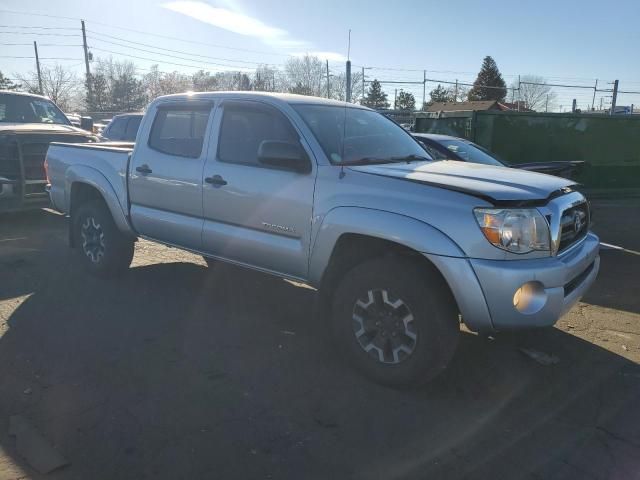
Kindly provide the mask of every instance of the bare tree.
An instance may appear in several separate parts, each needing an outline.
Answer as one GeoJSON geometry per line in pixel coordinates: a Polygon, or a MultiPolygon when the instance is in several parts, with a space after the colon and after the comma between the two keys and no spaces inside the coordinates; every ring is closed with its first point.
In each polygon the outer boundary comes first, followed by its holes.
{"type": "Polygon", "coordinates": [[[326,93],[326,87],[323,81],[326,77],[324,64],[318,57],[310,55],[306,55],[301,57],[293,57],[288,60],[285,65],[285,73],[287,77],[290,92],[315,96],[323,96],[323,88],[326,93]]]}
{"type": "MultiPolygon", "coordinates": [[[[50,99],[55,103],[63,110],[69,110],[73,105],[75,99],[82,84],[74,73],[67,70],[62,65],[56,64],[52,69],[45,66],[41,67],[42,84],[42,94],[50,99]]],[[[28,92],[39,94],[40,92],[38,76],[36,72],[30,72],[25,76],[17,75],[16,76],[28,92]]]]}
{"type": "Polygon", "coordinates": [[[518,81],[514,81],[512,87],[516,89],[520,86],[520,90],[518,96],[522,106],[528,109],[536,111],[548,109],[551,109],[554,104],[557,96],[550,86],[546,84],[546,79],[540,76],[530,75],[525,75],[520,78],[520,83],[518,86],[518,81]]]}

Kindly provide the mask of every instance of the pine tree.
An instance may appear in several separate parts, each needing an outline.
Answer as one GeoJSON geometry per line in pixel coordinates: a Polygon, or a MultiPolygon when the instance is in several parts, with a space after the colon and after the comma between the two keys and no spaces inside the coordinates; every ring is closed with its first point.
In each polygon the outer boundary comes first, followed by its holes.
{"type": "Polygon", "coordinates": [[[494,59],[490,56],[485,56],[481,69],[468,96],[469,100],[493,100],[504,101],[507,92],[505,83],[494,59]]]}
{"type": "Polygon", "coordinates": [[[451,96],[449,90],[438,84],[436,88],[429,92],[429,96],[430,94],[431,103],[440,102],[447,102],[452,101],[451,96]]]}
{"type": "Polygon", "coordinates": [[[380,82],[375,78],[371,83],[366,96],[362,101],[362,105],[368,106],[368,107],[376,109],[385,109],[389,107],[389,103],[387,99],[387,94],[383,92],[380,82]]]}
{"type": "Polygon", "coordinates": [[[412,93],[401,90],[398,95],[396,103],[396,109],[406,111],[413,111],[415,108],[415,98],[412,93]]]}
{"type": "Polygon", "coordinates": [[[16,90],[20,85],[16,84],[6,77],[0,71],[0,90],[16,90]]]}

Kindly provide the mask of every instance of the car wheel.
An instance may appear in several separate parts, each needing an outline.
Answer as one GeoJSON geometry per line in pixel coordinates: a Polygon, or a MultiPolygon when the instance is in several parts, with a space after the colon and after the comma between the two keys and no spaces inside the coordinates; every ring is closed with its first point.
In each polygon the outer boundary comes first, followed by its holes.
{"type": "Polygon", "coordinates": [[[92,201],[80,206],[73,217],[73,230],[75,247],[80,261],[89,272],[98,276],[106,277],[120,274],[128,268],[132,261],[134,250],[134,240],[122,234],[115,224],[110,212],[103,201],[92,201]]]}
{"type": "Polygon", "coordinates": [[[392,386],[416,386],[426,383],[447,367],[456,349],[459,333],[459,325],[456,304],[446,284],[435,270],[402,257],[392,256],[367,261],[353,268],[343,277],[333,295],[332,310],[332,328],[334,337],[350,361],[368,377],[380,383],[392,386]]]}

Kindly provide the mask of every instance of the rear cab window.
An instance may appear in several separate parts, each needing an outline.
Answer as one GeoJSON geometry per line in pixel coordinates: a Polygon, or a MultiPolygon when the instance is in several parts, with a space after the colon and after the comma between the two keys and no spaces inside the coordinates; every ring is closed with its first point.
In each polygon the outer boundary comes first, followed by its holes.
{"type": "Polygon", "coordinates": [[[136,116],[134,117],[130,117],[128,121],[127,126],[124,132],[123,140],[130,141],[135,141],[142,117],[140,116],[136,116]]]}
{"type": "Polygon", "coordinates": [[[127,122],[127,118],[115,118],[109,125],[105,136],[110,139],[116,140],[120,140],[124,137],[125,126],[127,122]]]}
{"type": "Polygon", "coordinates": [[[189,106],[183,105],[177,106],[171,105],[167,106],[162,105],[158,108],[149,137],[148,145],[151,149],[171,155],[198,159],[201,155],[207,126],[211,109],[211,104],[189,106]]]}

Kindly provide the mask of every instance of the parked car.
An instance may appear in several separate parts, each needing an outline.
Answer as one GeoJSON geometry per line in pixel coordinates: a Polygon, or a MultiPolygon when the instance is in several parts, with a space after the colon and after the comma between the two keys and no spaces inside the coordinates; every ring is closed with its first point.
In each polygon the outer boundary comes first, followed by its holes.
{"type": "Polygon", "coordinates": [[[572,179],[576,177],[577,173],[584,167],[585,162],[578,161],[539,162],[516,164],[510,164],[483,147],[465,139],[446,135],[418,133],[412,134],[425,148],[434,159],[448,159],[499,166],[504,166],[554,175],[572,179]]]}
{"type": "Polygon", "coordinates": [[[571,181],[552,176],[494,166],[432,160],[410,134],[383,115],[361,106],[305,96],[248,92],[178,94],[155,99],[144,115],[135,147],[52,144],[47,155],[51,200],[56,209],[70,216],[70,240],[79,260],[89,272],[104,276],[122,273],[131,264],[135,240],[139,237],[202,254],[209,264],[224,261],[305,283],[318,288],[318,317],[333,334],[336,344],[363,373],[384,384],[411,385],[425,382],[445,368],[454,354],[459,334],[459,314],[470,331],[485,332],[550,326],[576,303],[595,280],[599,267],[599,239],[589,231],[589,208],[584,196],[573,190],[571,181]]]}
{"type": "Polygon", "coordinates": [[[46,182],[44,167],[44,161],[49,142],[53,141],[76,142],[90,142],[96,140],[94,136],[79,128],[73,127],[65,115],[51,100],[40,96],[10,91],[0,91],[0,212],[14,211],[32,208],[38,208],[49,205],[49,198],[45,190],[46,182]]]}
{"type": "Polygon", "coordinates": [[[143,117],[143,113],[127,113],[114,116],[108,124],[102,131],[100,136],[103,141],[135,142],[136,137],[140,123],[143,117]]]}

